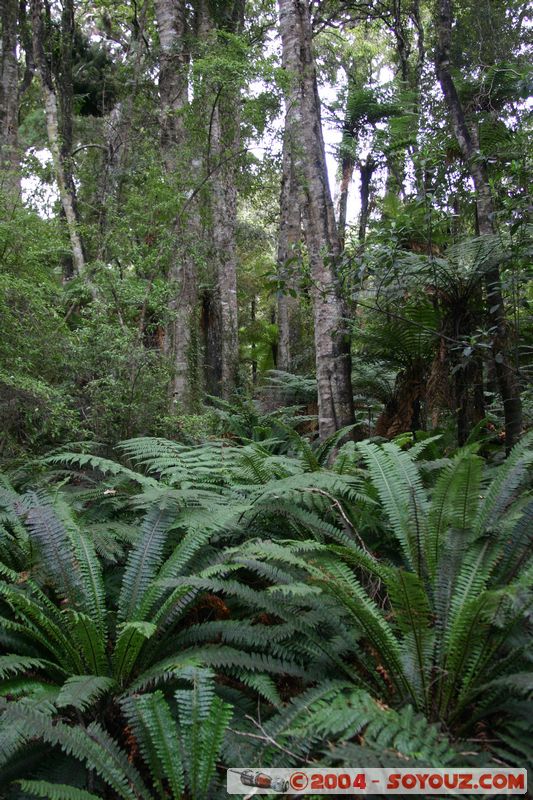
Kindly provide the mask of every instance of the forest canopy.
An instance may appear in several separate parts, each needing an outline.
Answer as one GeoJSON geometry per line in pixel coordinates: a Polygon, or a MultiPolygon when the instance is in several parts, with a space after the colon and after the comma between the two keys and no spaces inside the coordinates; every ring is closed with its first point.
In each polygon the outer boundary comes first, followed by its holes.
{"type": "Polygon", "coordinates": [[[530,766],[532,759],[531,609],[533,512],[531,485],[532,366],[531,23],[524,0],[2,0],[0,18],[0,793],[8,799],[175,798],[198,800],[225,797],[225,766],[530,766]]]}

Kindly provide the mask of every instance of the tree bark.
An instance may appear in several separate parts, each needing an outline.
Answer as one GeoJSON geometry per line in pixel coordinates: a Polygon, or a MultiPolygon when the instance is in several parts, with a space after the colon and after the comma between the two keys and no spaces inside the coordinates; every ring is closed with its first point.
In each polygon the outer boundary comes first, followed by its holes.
{"type": "Polygon", "coordinates": [[[298,300],[289,293],[295,289],[294,270],[295,262],[290,260],[298,257],[298,249],[302,236],[302,226],[300,202],[300,192],[290,147],[290,138],[287,131],[284,137],[282,164],[282,174],[280,200],[280,220],[278,234],[277,267],[278,276],[283,285],[278,293],[277,307],[278,340],[276,365],[279,370],[290,372],[293,367],[296,309],[298,300]]]}
{"type": "Polygon", "coordinates": [[[371,156],[369,155],[364,163],[360,163],[359,167],[360,173],[360,206],[361,204],[358,236],[360,245],[363,247],[366,239],[366,234],[368,223],[370,203],[370,187],[371,181],[376,165],[371,156]]]}
{"type": "Polygon", "coordinates": [[[20,161],[18,147],[18,107],[19,103],[18,80],[17,44],[17,27],[18,5],[17,0],[3,0],[1,12],[2,31],[0,61],[0,172],[1,178],[0,189],[4,190],[8,195],[17,197],[20,193],[20,161]]]}
{"type": "MultiPolygon", "coordinates": [[[[169,181],[177,182],[176,187],[182,196],[188,197],[198,173],[198,161],[192,158],[185,118],[189,104],[188,96],[190,53],[188,42],[189,32],[186,3],[182,0],[156,0],[155,6],[160,44],[160,70],[159,83],[161,118],[161,151],[169,181]]],[[[185,210],[183,204],[176,215],[173,234],[175,244],[169,276],[177,289],[169,305],[174,317],[166,330],[165,349],[172,359],[174,370],[171,388],[171,409],[191,410],[194,405],[197,388],[197,354],[196,340],[198,289],[196,254],[201,232],[197,202],[193,200],[185,210]]]]}
{"type": "Polygon", "coordinates": [[[212,119],[210,151],[218,164],[212,178],[212,200],[211,209],[212,239],[213,251],[216,267],[216,283],[214,295],[214,302],[217,310],[216,317],[219,327],[217,339],[220,355],[220,369],[218,394],[228,400],[237,385],[238,358],[237,256],[236,249],[237,197],[235,163],[231,156],[238,152],[240,133],[240,119],[238,98],[230,96],[225,98],[223,111],[217,100],[212,119]]]}
{"type": "MultiPolygon", "coordinates": [[[[439,0],[436,20],[438,39],[436,54],[436,71],[443,93],[455,136],[463,158],[470,172],[475,188],[477,218],[480,235],[493,235],[495,231],[494,218],[494,205],[486,168],[467,122],[451,71],[450,57],[452,40],[452,24],[453,16],[451,0],[439,0]]],[[[485,276],[489,322],[494,331],[492,347],[498,384],[503,403],[507,452],[519,438],[522,428],[522,407],[518,383],[509,355],[509,339],[499,270],[497,266],[488,271],[485,276]]]]}
{"type": "MultiPolygon", "coordinates": [[[[208,326],[205,338],[206,385],[210,393],[229,399],[234,391],[238,381],[238,354],[237,250],[236,246],[238,157],[241,140],[240,88],[236,85],[225,85],[209,79],[206,86],[211,109],[209,117],[207,144],[206,171],[210,181],[210,228],[209,232],[213,269],[210,277],[213,287],[203,303],[210,312],[204,317],[208,326]]],[[[234,34],[240,34],[244,23],[244,0],[236,0],[217,11],[205,4],[199,26],[203,37],[213,36],[218,29],[234,34]]]]}
{"type": "Polygon", "coordinates": [[[78,228],[75,199],[69,186],[62,153],[59,123],[58,101],[50,67],[45,52],[46,33],[43,17],[42,0],[31,0],[33,31],[33,51],[35,64],[39,73],[43,91],[46,123],[49,147],[51,152],[62,207],[66,221],[72,254],[74,274],[82,274],[85,264],[84,252],[80,234],[78,228]]]}
{"type": "Polygon", "coordinates": [[[321,114],[313,52],[308,0],[279,0],[280,24],[283,52],[283,66],[289,74],[290,84],[286,97],[287,123],[298,182],[304,194],[309,216],[307,243],[313,287],[315,349],[319,413],[319,436],[324,438],[343,426],[354,422],[349,339],[337,273],[341,250],[328,180],[321,122],[321,114]]]}
{"type": "Polygon", "coordinates": [[[160,45],[159,63],[160,67],[159,86],[161,114],[161,145],[167,171],[172,174],[176,170],[177,162],[177,146],[184,143],[185,131],[184,114],[188,104],[188,79],[190,55],[187,39],[187,13],[185,0],[156,0],[155,7],[160,45]]]}
{"type": "Polygon", "coordinates": [[[341,247],[344,248],[345,244],[347,217],[347,210],[349,194],[349,188],[352,181],[355,167],[355,160],[353,157],[343,156],[341,164],[341,175],[338,212],[338,228],[341,247]]]}
{"type": "Polygon", "coordinates": [[[125,51],[125,63],[131,75],[122,99],[109,111],[104,122],[105,155],[98,190],[97,199],[99,210],[100,245],[97,257],[101,260],[107,260],[108,238],[106,234],[108,225],[110,205],[120,208],[131,148],[131,134],[134,121],[135,109],[144,62],[144,37],[147,21],[147,2],[143,2],[132,23],[130,39],[125,51]]]}
{"type": "MultiPolygon", "coordinates": [[[[59,91],[59,126],[60,156],[66,190],[72,201],[76,223],[79,219],[72,165],[74,100],[73,77],[73,64],[72,59],[73,53],[75,25],[73,0],[63,0],[61,16],[61,33],[60,60],[56,68],[55,81],[59,91]]],[[[63,260],[63,281],[69,281],[75,274],[74,259],[69,253],[63,260]]],[[[83,250],[83,262],[86,254],[83,250]]],[[[65,210],[62,215],[66,219],[65,210]]]]}
{"type": "Polygon", "coordinates": [[[31,26],[28,19],[26,0],[20,0],[18,13],[19,31],[19,40],[21,51],[24,51],[24,58],[25,62],[23,78],[19,87],[19,97],[23,95],[29,88],[32,82],[35,71],[35,65],[33,55],[33,47],[31,26]]]}

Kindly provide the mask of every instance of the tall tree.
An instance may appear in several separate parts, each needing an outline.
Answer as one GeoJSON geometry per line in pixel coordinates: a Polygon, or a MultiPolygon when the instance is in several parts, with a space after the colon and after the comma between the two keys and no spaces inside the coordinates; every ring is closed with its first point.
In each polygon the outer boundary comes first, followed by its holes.
{"type": "Polygon", "coordinates": [[[313,288],[315,352],[319,411],[319,432],[322,439],[339,428],[353,422],[353,400],[351,384],[351,364],[349,340],[337,272],[341,249],[328,180],[315,63],[312,47],[312,33],[308,0],[279,0],[280,24],[283,53],[283,66],[288,74],[288,88],[286,94],[287,127],[294,155],[297,180],[304,194],[309,223],[305,229],[313,288]]]}
{"type": "Polygon", "coordinates": [[[159,84],[161,111],[161,136],[162,150],[166,168],[170,174],[176,170],[179,146],[184,144],[185,128],[185,119],[184,114],[188,104],[188,77],[190,58],[188,26],[187,21],[187,4],[182,0],[156,0],[155,9],[160,43],[159,65],[160,69],[159,84]]]}
{"type": "MultiPolygon", "coordinates": [[[[156,0],[155,6],[160,48],[160,68],[159,83],[161,118],[161,143],[163,160],[169,180],[183,197],[188,198],[195,188],[193,183],[199,180],[199,163],[190,142],[186,121],[188,106],[191,31],[185,0],[156,0]]],[[[195,254],[201,235],[198,204],[194,199],[190,203],[187,198],[180,206],[175,218],[173,235],[175,244],[169,276],[176,288],[170,304],[173,317],[167,329],[166,348],[173,361],[172,406],[189,409],[193,401],[193,378],[196,374],[193,363],[197,357],[193,347],[198,297],[198,275],[195,254]]]]}
{"type": "MultiPolygon", "coordinates": [[[[438,0],[436,22],[437,37],[436,60],[436,70],[457,142],[463,159],[469,171],[474,184],[478,230],[481,236],[489,236],[495,233],[495,209],[486,164],[476,144],[477,137],[467,120],[452,73],[451,57],[453,12],[451,0],[438,0]]],[[[507,450],[518,440],[522,427],[522,407],[518,382],[510,357],[509,337],[499,268],[496,264],[488,270],[485,277],[489,321],[494,331],[492,345],[493,355],[499,390],[503,403],[507,450]]]]}
{"type": "MultiPolygon", "coordinates": [[[[135,13],[131,23],[129,35],[124,45],[124,63],[131,76],[125,94],[109,110],[104,120],[104,142],[103,151],[104,155],[98,188],[97,201],[99,211],[100,245],[98,253],[99,261],[107,258],[108,239],[107,234],[110,220],[109,209],[114,204],[120,207],[130,155],[132,132],[137,101],[143,72],[146,52],[147,2],[142,2],[141,7],[135,6],[135,13]]],[[[109,24],[106,17],[104,25],[109,24]]]]}
{"type": "Polygon", "coordinates": [[[48,142],[52,157],[61,203],[67,226],[72,254],[73,270],[75,274],[81,274],[84,268],[85,262],[84,252],[77,218],[75,197],[72,183],[69,179],[69,170],[65,163],[65,152],[62,148],[59,117],[59,107],[57,95],[49,59],[49,40],[46,23],[44,17],[42,0],[32,0],[31,4],[33,33],[33,52],[35,64],[39,74],[43,92],[48,142]]]}
{"type": "MultiPolygon", "coordinates": [[[[58,89],[59,103],[59,122],[60,156],[66,191],[72,202],[76,221],[79,217],[77,206],[76,190],[74,181],[72,156],[74,124],[74,103],[73,60],[75,25],[74,5],[73,0],[62,0],[61,22],[60,57],[55,66],[55,81],[58,89]]],[[[63,268],[64,280],[70,279],[74,273],[74,260],[70,254],[64,259],[63,268]]],[[[63,217],[66,211],[62,207],[63,217]]]]}
{"type": "Polygon", "coordinates": [[[2,0],[1,15],[2,30],[0,60],[0,170],[1,182],[0,187],[9,194],[13,193],[18,194],[20,190],[20,179],[18,141],[18,114],[19,110],[18,85],[17,32],[18,0],[2,0]]]}
{"type": "Polygon", "coordinates": [[[240,144],[240,104],[239,87],[208,74],[195,80],[193,103],[189,99],[191,59],[198,59],[200,76],[202,72],[201,60],[212,46],[216,48],[219,31],[239,35],[244,21],[244,2],[238,0],[215,6],[199,0],[192,11],[187,3],[157,0],[156,11],[160,43],[160,84],[162,151],[166,170],[183,200],[176,216],[174,229],[175,247],[170,276],[178,289],[171,302],[173,317],[166,343],[174,361],[173,399],[183,407],[190,407],[198,388],[198,318],[200,263],[207,263],[209,289],[205,290],[203,301],[205,385],[208,393],[229,397],[236,385],[238,364],[237,266],[236,251],[237,195],[237,156],[240,144]]]}
{"type": "Polygon", "coordinates": [[[277,267],[278,277],[282,285],[277,302],[278,341],[277,354],[277,368],[284,371],[292,371],[294,364],[294,322],[297,299],[290,293],[294,288],[294,260],[297,256],[297,250],[302,238],[302,213],[300,199],[301,193],[298,184],[290,143],[290,131],[286,130],[284,138],[282,161],[282,168],[280,202],[280,218],[278,234],[277,267]]]}
{"type": "MultiPolygon", "coordinates": [[[[240,81],[229,68],[228,80],[219,79],[209,80],[210,92],[206,168],[210,181],[210,231],[212,259],[215,267],[211,280],[214,286],[208,297],[210,331],[206,338],[206,383],[209,392],[229,398],[237,385],[238,375],[238,325],[236,232],[237,224],[237,180],[241,142],[240,81]]],[[[244,22],[244,0],[227,0],[217,4],[206,4],[205,11],[209,16],[204,28],[208,39],[215,48],[226,41],[231,42],[226,36],[235,37],[242,33],[244,22]]],[[[228,58],[233,58],[229,49],[228,58]]]]}

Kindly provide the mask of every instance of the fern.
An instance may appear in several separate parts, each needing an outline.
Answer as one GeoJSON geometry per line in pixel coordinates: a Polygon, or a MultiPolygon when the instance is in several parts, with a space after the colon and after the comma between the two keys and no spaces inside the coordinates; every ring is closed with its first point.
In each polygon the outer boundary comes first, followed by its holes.
{"type": "Polygon", "coordinates": [[[70,786],[52,783],[45,781],[19,780],[18,783],[23,791],[33,796],[45,798],[45,800],[99,800],[98,796],[85,790],[70,786]]]}
{"type": "Polygon", "coordinates": [[[127,468],[115,461],[92,454],[84,453],[72,453],[64,452],[49,457],[43,462],[50,464],[66,464],[71,465],[75,464],[82,468],[89,468],[97,471],[104,475],[108,474],[132,481],[148,488],[158,486],[156,481],[141,474],[133,471],[127,468]]]}
{"type": "MultiPolygon", "coordinates": [[[[506,711],[531,695],[527,636],[533,569],[530,553],[531,498],[525,492],[517,499],[531,456],[521,443],[504,464],[488,468],[472,444],[450,458],[423,462],[424,448],[405,439],[380,445],[375,442],[347,443],[331,458],[346,432],[340,432],[324,445],[312,445],[276,421],[276,435],[240,446],[221,441],[192,446],[155,439],[129,440],[119,450],[140,472],[87,459],[92,488],[63,486],[24,494],[5,489],[0,521],[11,538],[37,554],[29,569],[0,561],[1,642],[0,671],[0,761],[8,777],[25,779],[7,794],[74,798],[110,793],[115,797],[212,797],[218,792],[216,766],[221,753],[235,763],[350,763],[459,764],[473,734],[490,727],[492,740],[480,758],[516,761],[527,756],[525,717],[506,711]],[[95,481],[106,473],[119,493],[105,496],[95,481]],[[118,548],[106,534],[107,523],[125,531],[118,548]],[[56,771],[46,761],[51,751],[58,756],[56,771]]],[[[248,409],[251,432],[262,437],[254,409],[248,409]]]]}
{"type": "Polygon", "coordinates": [[[71,706],[82,711],[86,710],[99,698],[114,688],[114,682],[111,678],[93,675],[82,675],[70,677],[66,680],[58,694],[56,704],[59,708],[71,706]]]}
{"type": "Polygon", "coordinates": [[[161,509],[156,506],[148,512],[138,542],[131,552],[125,570],[119,602],[119,617],[121,621],[134,619],[137,610],[163,556],[163,550],[168,530],[174,516],[171,512],[161,509]]]}
{"type": "Polygon", "coordinates": [[[79,567],[74,557],[73,549],[64,526],[50,505],[41,502],[37,496],[33,495],[29,498],[30,506],[27,510],[23,507],[21,511],[25,517],[25,521],[31,536],[39,546],[42,556],[44,566],[54,582],[56,590],[64,597],[70,597],[77,603],[81,603],[81,580],[79,572],[79,567]]]}
{"type": "Polygon", "coordinates": [[[188,674],[193,684],[192,690],[178,690],[175,695],[178,705],[180,725],[180,738],[187,767],[188,781],[192,796],[200,799],[208,797],[208,791],[214,775],[217,759],[225,732],[232,714],[232,707],[215,697],[209,673],[202,670],[191,670],[188,674]]]}
{"type": "Polygon", "coordinates": [[[152,779],[160,794],[164,796],[163,782],[167,781],[173,798],[182,798],[185,786],[181,754],[178,742],[178,730],[168,705],[160,691],[152,694],[123,699],[121,706],[139,744],[143,757],[149,768],[152,779]]]}
{"type": "MultiPolygon", "coordinates": [[[[413,543],[410,507],[411,497],[409,487],[404,484],[397,471],[396,467],[377,445],[363,441],[358,446],[368,467],[372,479],[380,498],[383,507],[388,517],[395,534],[398,538],[407,564],[412,567],[419,562],[417,543],[413,543]]],[[[402,458],[410,464],[409,470],[415,466],[406,454],[402,456],[398,454],[398,458],[402,458]]]]}
{"type": "Polygon", "coordinates": [[[485,529],[491,529],[496,525],[526,476],[529,466],[533,460],[533,450],[531,446],[533,441],[533,433],[529,433],[515,446],[504,463],[498,469],[486,492],[474,528],[474,533],[479,536],[485,529]]]}

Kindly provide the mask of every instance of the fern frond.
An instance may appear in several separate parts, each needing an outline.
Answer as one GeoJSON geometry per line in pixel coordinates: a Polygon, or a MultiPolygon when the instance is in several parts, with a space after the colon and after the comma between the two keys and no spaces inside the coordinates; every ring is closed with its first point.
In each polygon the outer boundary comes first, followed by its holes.
{"type": "Polygon", "coordinates": [[[92,454],[86,453],[70,453],[66,452],[50,456],[46,459],[44,459],[44,463],[55,464],[59,464],[76,465],[82,468],[89,468],[105,475],[110,475],[128,480],[147,488],[152,487],[157,487],[157,481],[127,468],[115,461],[92,454]]]}
{"type": "Polygon", "coordinates": [[[5,679],[12,675],[23,674],[32,670],[45,667],[46,662],[41,659],[13,654],[9,654],[0,656],[0,678],[5,679]]]}
{"type": "Polygon", "coordinates": [[[533,431],[523,437],[521,441],[516,444],[506,460],[498,469],[486,492],[474,525],[474,535],[481,535],[486,529],[494,529],[518,489],[521,485],[533,460],[533,431]]]}
{"type": "Polygon", "coordinates": [[[72,676],[65,681],[57,697],[56,704],[59,708],[71,706],[82,711],[88,708],[103,695],[109,692],[114,686],[114,680],[108,677],[92,675],[79,675],[77,676],[72,676]]]}
{"type": "Polygon", "coordinates": [[[190,670],[186,676],[192,680],[193,685],[191,690],[178,690],[175,694],[179,712],[181,744],[184,752],[188,783],[193,797],[201,799],[206,798],[215,772],[216,762],[227,726],[232,715],[232,707],[215,696],[210,673],[203,670],[190,670]]]}
{"type": "Polygon", "coordinates": [[[135,619],[136,613],[162,559],[164,546],[169,527],[175,518],[174,512],[156,507],[147,512],[138,542],[131,551],[123,577],[121,594],[119,600],[119,610],[118,617],[120,621],[135,619]]]}
{"type": "Polygon", "coordinates": [[[120,704],[139,744],[143,756],[149,768],[152,779],[162,796],[164,796],[164,786],[167,782],[173,798],[179,800],[183,795],[185,785],[182,761],[178,738],[178,729],[169,707],[162,693],[158,691],[152,694],[125,698],[120,704]]]}
{"type": "Polygon", "coordinates": [[[87,667],[96,675],[104,675],[109,673],[109,663],[106,649],[107,639],[103,637],[100,629],[92,618],[86,614],[69,609],[67,609],[65,615],[70,622],[70,629],[74,640],[80,653],[83,654],[87,667]]]}
{"type": "Polygon", "coordinates": [[[40,500],[34,493],[29,499],[30,508],[21,510],[25,515],[25,522],[32,538],[38,546],[42,557],[43,566],[52,579],[55,587],[61,597],[66,598],[78,603],[82,603],[82,584],[79,567],[74,555],[73,549],[64,525],[55,512],[52,506],[40,500]]]}
{"type": "Polygon", "coordinates": [[[37,797],[45,798],[45,800],[100,800],[99,796],[79,788],[62,784],[56,784],[45,781],[29,780],[19,780],[17,782],[25,793],[37,797]]]}
{"type": "MultiPolygon", "coordinates": [[[[409,487],[404,484],[396,469],[396,465],[391,462],[387,454],[375,444],[368,442],[360,442],[357,446],[362,454],[383,507],[389,519],[394,533],[398,539],[407,565],[415,568],[419,560],[416,543],[413,547],[413,540],[410,509],[411,497],[409,487]]],[[[414,464],[404,452],[403,457],[413,468],[414,464]]],[[[397,458],[403,458],[399,454],[397,458]]]]}
{"type": "Polygon", "coordinates": [[[135,664],[141,650],[147,640],[154,635],[157,629],[153,623],[140,621],[132,621],[123,624],[115,646],[113,657],[113,662],[114,674],[119,682],[124,683],[129,676],[135,664]]]}

